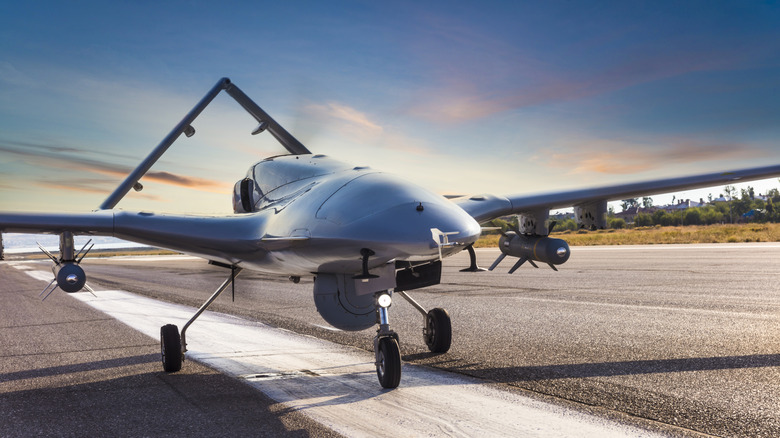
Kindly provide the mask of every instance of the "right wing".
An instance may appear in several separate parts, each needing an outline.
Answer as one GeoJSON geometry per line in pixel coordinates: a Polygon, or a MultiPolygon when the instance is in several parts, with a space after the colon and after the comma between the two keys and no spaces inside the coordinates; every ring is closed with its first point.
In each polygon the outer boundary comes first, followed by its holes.
{"type": "Polygon", "coordinates": [[[731,184],[780,176],[780,165],[713,173],[701,175],[657,180],[635,183],[532,195],[515,195],[505,196],[483,195],[454,199],[453,201],[467,212],[479,222],[483,222],[507,215],[524,213],[533,214],[537,212],[572,207],[595,205],[603,205],[604,211],[598,213],[606,213],[606,202],[664,193],[708,187],[720,184],[731,184]]]}

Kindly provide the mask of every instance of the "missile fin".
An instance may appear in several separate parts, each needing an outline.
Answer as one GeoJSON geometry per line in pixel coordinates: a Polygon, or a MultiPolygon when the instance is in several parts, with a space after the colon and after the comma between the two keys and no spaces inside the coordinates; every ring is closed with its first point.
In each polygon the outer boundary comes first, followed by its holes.
{"type": "Polygon", "coordinates": [[[490,271],[491,271],[496,267],[497,267],[500,262],[506,257],[506,254],[502,253],[499,256],[488,269],[490,271]]]}
{"type": "Polygon", "coordinates": [[[531,261],[530,260],[524,257],[518,260],[513,267],[509,270],[509,274],[513,274],[521,265],[527,261],[531,261]]]}

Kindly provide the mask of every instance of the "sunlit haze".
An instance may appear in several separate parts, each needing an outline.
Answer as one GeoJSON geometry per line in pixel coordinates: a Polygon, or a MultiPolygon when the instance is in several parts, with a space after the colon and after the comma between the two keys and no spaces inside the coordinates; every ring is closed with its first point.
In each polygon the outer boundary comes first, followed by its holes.
{"type": "MultiPolygon", "coordinates": [[[[442,194],[534,193],[780,164],[780,6],[773,2],[361,2],[227,2],[212,6],[200,2],[4,2],[0,12],[0,211],[86,211],[95,209],[127,175],[222,76],[227,76],[313,152],[400,175],[442,194]]],[[[126,209],[200,213],[231,213],[231,189],[255,160],[286,152],[267,134],[250,136],[256,122],[224,93],[195,121],[196,136],[179,139],[143,179],[144,191],[130,193],[117,207],[126,209]]],[[[717,197],[723,188],[676,194],[677,199],[717,197]]],[[[775,179],[750,184],[760,193],[780,183],[775,179]]],[[[668,203],[672,195],[654,198],[656,204],[668,203]]]]}

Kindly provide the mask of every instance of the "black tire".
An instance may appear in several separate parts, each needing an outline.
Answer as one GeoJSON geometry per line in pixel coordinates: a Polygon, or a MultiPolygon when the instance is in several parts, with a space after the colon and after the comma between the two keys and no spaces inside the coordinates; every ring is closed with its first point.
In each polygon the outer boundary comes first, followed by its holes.
{"type": "Polygon", "coordinates": [[[425,342],[431,352],[438,353],[444,353],[448,351],[451,345],[452,333],[451,320],[446,310],[439,308],[434,308],[428,312],[426,320],[425,342]]]}
{"type": "Polygon", "coordinates": [[[376,366],[378,379],[383,388],[392,389],[399,386],[401,375],[401,362],[400,351],[397,341],[391,337],[384,337],[379,339],[378,345],[377,362],[376,366]]]}
{"type": "Polygon", "coordinates": [[[181,340],[177,325],[169,324],[161,327],[160,337],[161,341],[161,354],[164,371],[172,373],[180,370],[182,365],[182,357],[181,340]]]}

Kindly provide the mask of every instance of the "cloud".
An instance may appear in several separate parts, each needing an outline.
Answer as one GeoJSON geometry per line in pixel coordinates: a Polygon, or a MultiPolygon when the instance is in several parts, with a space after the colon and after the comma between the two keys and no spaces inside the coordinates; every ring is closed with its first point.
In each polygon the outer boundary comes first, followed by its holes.
{"type": "Polygon", "coordinates": [[[454,123],[480,119],[507,110],[575,100],[598,95],[646,83],[699,71],[711,70],[725,67],[734,57],[722,54],[692,56],[673,55],[659,56],[649,59],[636,59],[605,67],[598,71],[592,72],[565,73],[560,71],[541,71],[530,76],[517,75],[518,81],[514,84],[505,83],[496,87],[494,82],[484,81],[478,78],[471,80],[445,81],[445,86],[419,93],[420,98],[414,102],[407,111],[413,116],[440,123],[454,123]]]}
{"type": "Polygon", "coordinates": [[[24,154],[31,157],[35,157],[39,156],[57,158],[62,156],[62,154],[89,155],[98,155],[103,158],[109,156],[122,159],[137,160],[137,156],[126,155],[104,150],[96,151],[74,147],[66,146],[43,144],[20,141],[0,140],[0,151],[5,151],[19,155],[24,154]],[[32,153],[31,149],[38,151],[32,153]]]}
{"type": "MultiPolygon", "coordinates": [[[[33,144],[6,142],[1,142],[0,147],[0,152],[12,154],[31,161],[37,166],[41,166],[73,172],[83,172],[117,177],[116,185],[132,171],[132,167],[82,157],[83,151],[75,148],[33,144]],[[19,146],[27,146],[21,150],[19,146]]],[[[226,193],[231,191],[233,185],[221,181],[175,174],[164,171],[153,171],[146,174],[140,181],[147,180],[162,184],[193,189],[206,192],[219,193],[226,193]]],[[[91,188],[86,185],[79,186],[75,179],[70,188],[91,192],[91,188]]],[[[61,186],[68,185],[67,180],[57,184],[61,186]]],[[[107,184],[114,181],[96,180],[107,184]]],[[[95,189],[95,190],[106,194],[106,191],[95,189]]]]}
{"type": "Polygon", "coordinates": [[[323,104],[317,104],[313,103],[306,105],[305,109],[307,113],[322,121],[330,124],[337,123],[337,129],[342,132],[359,136],[378,136],[382,134],[383,128],[375,122],[371,121],[366,114],[346,105],[335,102],[330,102],[323,104]]]}
{"type": "Polygon", "coordinates": [[[405,135],[401,130],[393,128],[385,128],[377,122],[368,114],[342,103],[334,102],[329,102],[324,104],[311,103],[305,106],[305,111],[319,123],[348,139],[364,146],[368,144],[394,150],[413,155],[431,155],[431,152],[423,140],[405,135]]]}
{"type": "MultiPolygon", "coordinates": [[[[39,181],[35,182],[35,185],[41,187],[58,191],[69,191],[74,192],[105,195],[114,189],[114,187],[106,188],[101,188],[98,186],[106,181],[98,180],[72,180],[53,180],[39,181]]],[[[144,199],[159,202],[169,202],[165,197],[149,194],[144,194],[144,199]]]]}
{"type": "Polygon", "coordinates": [[[105,195],[109,193],[111,189],[105,186],[105,181],[101,180],[78,181],[74,180],[45,180],[41,181],[36,181],[34,185],[41,187],[58,190],[65,190],[86,193],[93,193],[105,195]]]}
{"type": "Polygon", "coordinates": [[[427,23],[431,29],[425,37],[411,44],[410,50],[427,70],[427,85],[415,91],[405,111],[412,116],[439,123],[455,123],[480,119],[503,111],[580,99],[695,72],[744,68],[762,54],[751,46],[742,44],[717,46],[691,38],[679,37],[659,42],[655,40],[631,45],[619,44],[623,35],[610,33],[609,29],[604,30],[606,40],[590,46],[572,43],[558,47],[552,51],[494,37],[451,19],[438,19],[429,17],[427,23]]]}
{"type": "MultiPolygon", "coordinates": [[[[565,168],[571,173],[630,174],[644,172],[668,166],[672,164],[689,164],[705,161],[740,160],[766,156],[765,151],[745,144],[733,143],[712,144],[687,140],[665,141],[663,146],[620,142],[608,140],[577,143],[564,147],[565,151],[550,154],[545,164],[550,167],[565,168]]],[[[538,160],[544,160],[541,156],[538,160]]]]}
{"type": "Polygon", "coordinates": [[[232,191],[232,184],[230,184],[219,181],[203,178],[179,175],[163,171],[157,172],[148,172],[142,179],[175,186],[190,188],[203,191],[215,193],[225,193],[232,191]]]}

